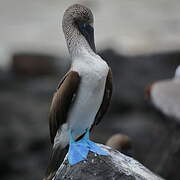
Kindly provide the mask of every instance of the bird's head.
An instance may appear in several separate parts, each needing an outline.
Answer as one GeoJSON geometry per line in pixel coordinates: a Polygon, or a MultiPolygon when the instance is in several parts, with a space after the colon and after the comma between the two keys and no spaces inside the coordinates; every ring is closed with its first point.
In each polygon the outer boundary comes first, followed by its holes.
{"type": "Polygon", "coordinates": [[[93,15],[90,9],[82,5],[78,4],[75,4],[71,6],[65,11],[63,18],[63,22],[62,23],[63,29],[68,46],[72,43],[74,37],[78,42],[79,37],[84,37],[88,43],[91,49],[95,52],[94,34],[93,21],[93,15]]]}

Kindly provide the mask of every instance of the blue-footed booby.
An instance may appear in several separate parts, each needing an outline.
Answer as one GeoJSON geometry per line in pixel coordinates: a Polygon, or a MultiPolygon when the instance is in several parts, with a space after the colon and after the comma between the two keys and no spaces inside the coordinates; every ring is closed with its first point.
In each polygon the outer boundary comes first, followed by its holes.
{"type": "Polygon", "coordinates": [[[176,120],[180,122],[180,64],[176,69],[174,77],[171,79],[167,79],[156,82],[150,85],[147,92],[149,97],[150,97],[152,102],[154,106],[167,116],[175,118],[176,120]]]}
{"type": "Polygon", "coordinates": [[[107,155],[107,152],[101,150],[99,146],[95,143],[89,140],[89,130],[99,123],[104,114],[107,110],[111,98],[112,90],[112,75],[110,67],[108,65],[96,52],[94,40],[93,15],[90,9],[78,4],[76,4],[69,7],[64,14],[62,24],[63,30],[72,62],[69,70],[61,80],[53,97],[52,103],[50,109],[50,114],[49,121],[51,141],[53,145],[52,153],[47,171],[44,179],[52,179],[63,160],[69,146],[68,157],[68,161],[72,166],[82,160],[86,159],[88,152],[91,151],[101,155],[107,155]]]}

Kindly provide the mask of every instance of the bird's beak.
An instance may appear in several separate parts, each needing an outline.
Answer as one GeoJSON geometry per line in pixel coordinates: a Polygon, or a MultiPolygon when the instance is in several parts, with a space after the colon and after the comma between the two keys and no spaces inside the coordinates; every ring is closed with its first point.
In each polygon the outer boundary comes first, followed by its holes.
{"type": "Polygon", "coordinates": [[[78,23],[78,26],[79,30],[86,39],[89,45],[94,52],[96,52],[96,50],[94,40],[94,29],[92,25],[88,24],[82,24],[78,23]]]}

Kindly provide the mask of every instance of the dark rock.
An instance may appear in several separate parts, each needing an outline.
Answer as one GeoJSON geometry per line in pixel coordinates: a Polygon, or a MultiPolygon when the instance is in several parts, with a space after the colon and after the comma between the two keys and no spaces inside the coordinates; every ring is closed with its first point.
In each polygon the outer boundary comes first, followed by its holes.
{"type": "MultiPolygon", "coordinates": [[[[146,55],[132,56],[124,56],[116,52],[111,49],[106,50],[99,53],[108,63],[112,69],[114,86],[113,99],[112,108],[118,112],[122,112],[121,113],[129,111],[140,106],[144,106],[146,103],[144,99],[144,90],[147,85],[158,80],[163,79],[171,78],[174,74],[176,68],[180,63],[180,52],[170,52],[155,54],[146,55]]],[[[139,107],[142,108],[144,107],[139,107]]]]}
{"type": "Polygon", "coordinates": [[[50,75],[54,74],[56,72],[55,67],[55,57],[48,55],[39,54],[27,53],[15,53],[12,59],[12,66],[11,68],[13,72],[19,75],[26,76],[35,76],[50,75]]]}

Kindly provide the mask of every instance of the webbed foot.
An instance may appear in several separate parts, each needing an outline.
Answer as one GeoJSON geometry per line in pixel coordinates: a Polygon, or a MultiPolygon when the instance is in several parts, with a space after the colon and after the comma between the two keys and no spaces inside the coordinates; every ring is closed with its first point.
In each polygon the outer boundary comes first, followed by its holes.
{"type": "Polygon", "coordinates": [[[81,161],[86,160],[89,151],[90,151],[100,155],[108,155],[108,152],[107,152],[99,147],[98,145],[89,139],[89,128],[88,130],[87,128],[86,133],[83,137],[83,138],[78,141],[75,141],[72,136],[71,132],[69,132],[70,139],[68,155],[68,160],[71,166],[81,161]]]}

